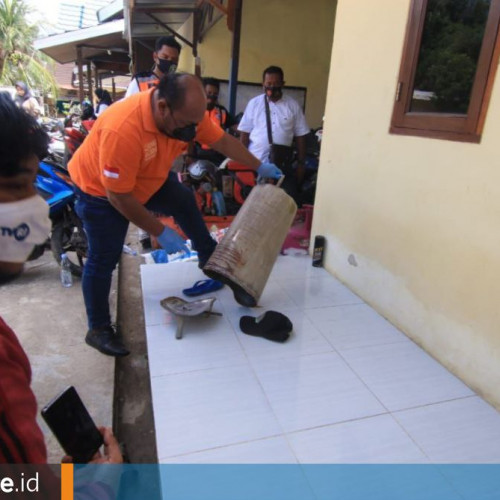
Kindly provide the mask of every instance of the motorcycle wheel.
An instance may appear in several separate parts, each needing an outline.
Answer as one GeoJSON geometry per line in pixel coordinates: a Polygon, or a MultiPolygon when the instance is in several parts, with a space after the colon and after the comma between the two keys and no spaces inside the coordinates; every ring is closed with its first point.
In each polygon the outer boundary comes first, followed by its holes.
{"type": "Polygon", "coordinates": [[[88,245],[86,236],[81,221],[77,218],[76,214],[72,213],[70,218],[64,217],[54,223],[52,229],[50,243],[53,256],[60,265],[61,259],[61,254],[67,253],[72,275],[78,277],[82,276],[85,260],[87,256],[87,251],[88,245]]]}

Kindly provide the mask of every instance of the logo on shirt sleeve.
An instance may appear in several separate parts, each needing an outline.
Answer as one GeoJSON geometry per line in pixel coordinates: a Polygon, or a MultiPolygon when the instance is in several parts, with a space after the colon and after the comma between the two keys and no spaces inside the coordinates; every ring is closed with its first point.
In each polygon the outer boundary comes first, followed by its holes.
{"type": "Polygon", "coordinates": [[[114,179],[118,179],[120,174],[120,169],[116,167],[108,166],[110,165],[105,165],[103,172],[104,176],[110,178],[114,179]]]}

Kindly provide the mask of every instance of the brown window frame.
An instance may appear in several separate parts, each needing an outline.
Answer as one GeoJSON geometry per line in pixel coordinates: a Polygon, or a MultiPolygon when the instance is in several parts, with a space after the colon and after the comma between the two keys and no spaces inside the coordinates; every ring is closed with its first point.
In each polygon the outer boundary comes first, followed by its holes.
{"type": "Polygon", "coordinates": [[[410,112],[415,74],[420,48],[428,0],[412,0],[411,4],[406,33],[395,100],[390,129],[391,133],[468,142],[480,142],[483,127],[490,98],[500,52],[499,32],[500,20],[500,0],[492,0],[491,3],[471,94],[468,110],[466,115],[434,113],[410,112]]]}

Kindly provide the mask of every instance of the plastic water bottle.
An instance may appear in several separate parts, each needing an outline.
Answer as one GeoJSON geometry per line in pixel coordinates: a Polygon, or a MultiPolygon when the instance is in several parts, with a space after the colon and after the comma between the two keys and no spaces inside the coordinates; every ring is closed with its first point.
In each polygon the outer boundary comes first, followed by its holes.
{"type": "Polygon", "coordinates": [[[73,283],[70,264],[68,257],[64,252],[61,256],[61,269],[60,273],[61,283],[63,287],[71,287],[73,283]]]}

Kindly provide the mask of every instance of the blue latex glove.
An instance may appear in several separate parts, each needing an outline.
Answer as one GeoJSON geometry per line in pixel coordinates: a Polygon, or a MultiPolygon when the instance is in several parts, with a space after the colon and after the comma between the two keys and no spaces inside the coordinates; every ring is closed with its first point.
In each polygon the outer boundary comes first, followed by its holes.
{"type": "Polygon", "coordinates": [[[257,168],[257,173],[259,177],[267,178],[278,179],[283,176],[282,172],[277,166],[272,163],[263,163],[257,168]]]}
{"type": "Polygon", "coordinates": [[[166,226],[165,226],[161,234],[157,238],[158,242],[165,251],[169,254],[181,252],[189,253],[189,250],[181,236],[174,230],[166,226]]]}

